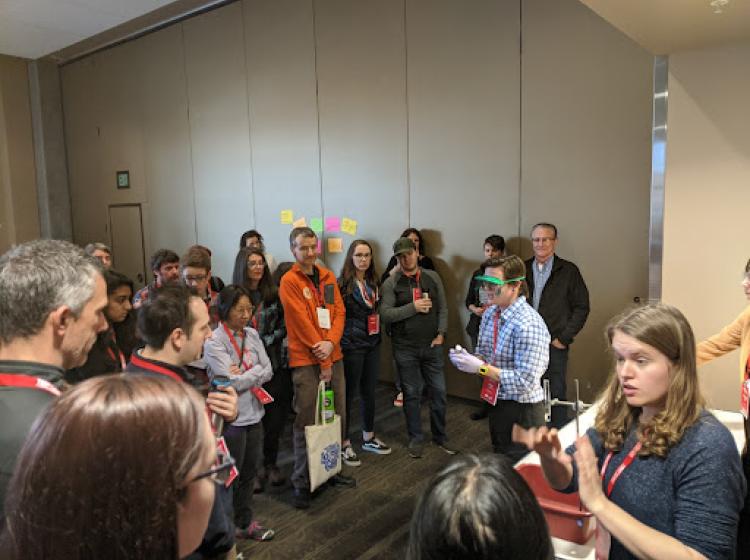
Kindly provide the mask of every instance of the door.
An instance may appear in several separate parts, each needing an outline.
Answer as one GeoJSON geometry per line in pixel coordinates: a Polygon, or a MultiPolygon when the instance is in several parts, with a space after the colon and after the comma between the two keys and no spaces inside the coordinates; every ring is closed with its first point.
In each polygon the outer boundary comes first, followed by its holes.
{"type": "Polygon", "coordinates": [[[135,291],[145,285],[146,271],[141,208],[141,204],[118,204],[109,206],[109,220],[111,244],[113,255],[113,269],[126,275],[133,280],[135,291]]]}

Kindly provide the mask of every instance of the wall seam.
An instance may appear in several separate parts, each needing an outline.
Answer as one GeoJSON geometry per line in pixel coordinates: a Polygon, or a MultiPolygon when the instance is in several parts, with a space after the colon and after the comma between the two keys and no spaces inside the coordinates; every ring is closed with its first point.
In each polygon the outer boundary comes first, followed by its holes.
{"type": "Polygon", "coordinates": [[[519,113],[518,133],[519,151],[518,176],[518,191],[517,214],[518,219],[517,224],[517,252],[521,251],[521,235],[523,215],[522,213],[523,181],[523,83],[523,0],[519,0],[519,33],[518,37],[519,45],[519,113]]]}
{"type": "Polygon", "coordinates": [[[251,113],[250,106],[251,100],[249,83],[250,79],[250,74],[248,66],[248,49],[246,29],[245,3],[240,1],[241,18],[242,24],[243,52],[245,76],[246,97],[247,101],[246,106],[248,126],[248,143],[250,163],[250,171],[252,207],[252,220],[254,228],[258,229],[257,214],[256,191],[256,181],[254,171],[251,113]]]}
{"type": "Polygon", "coordinates": [[[408,25],[408,18],[407,20],[408,11],[407,6],[408,0],[404,0],[404,12],[403,21],[404,26],[403,30],[404,36],[404,71],[405,69],[404,81],[405,87],[404,91],[405,97],[404,101],[405,105],[406,129],[406,182],[407,190],[406,194],[407,202],[407,225],[412,228],[411,195],[411,178],[410,123],[409,100],[408,45],[408,37],[407,33],[408,25]]]}
{"type": "Polygon", "coordinates": [[[190,103],[189,82],[187,64],[187,58],[184,23],[180,23],[180,30],[183,52],[183,68],[185,79],[186,109],[186,113],[188,128],[188,142],[190,154],[192,195],[193,203],[194,227],[195,242],[199,243],[198,234],[198,228],[196,194],[195,176],[194,167],[195,167],[194,160],[192,136],[192,131],[190,113],[190,103]]]}
{"type": "MultiPolygon", "coordinates": [[[[321,130],[320,102],[318,64],[318,54],[317,49],[318,43],[316,13],[315,0],[311,0],[312,14],[313,38],[314,71],[315,77],[316,115],[318,150],[319,180],[321,219],[325,218],[325,211],[323,189],[322,147],[321,130]]],[[[321,254],[326,252],[321,240],[321,254]]]]}

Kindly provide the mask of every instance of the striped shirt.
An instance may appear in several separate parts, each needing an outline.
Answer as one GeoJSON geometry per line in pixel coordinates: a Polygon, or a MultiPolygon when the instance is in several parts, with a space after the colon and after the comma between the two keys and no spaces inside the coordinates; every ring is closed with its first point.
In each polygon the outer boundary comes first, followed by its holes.
{"type": "Polygon", "coordinates": [[[548,367],[550,336],[542,317],[526,302],[525,296],[520,296],[514,303],[502,312],[498,306],[494,305],[488,308],[483,315],[480,327],[476,354],[480,356],[488,363],[500,369],[500,386],[498,398],[502,400],[511,400],[523,403],[534,403],[543,401],[544,395],[540,380],[548,367]]]}

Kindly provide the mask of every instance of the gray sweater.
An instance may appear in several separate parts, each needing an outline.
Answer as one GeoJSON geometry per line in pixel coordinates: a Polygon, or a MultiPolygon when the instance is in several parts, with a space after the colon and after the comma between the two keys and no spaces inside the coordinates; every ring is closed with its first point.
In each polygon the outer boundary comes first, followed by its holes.
{"type": "MultiPolygon", "coordinates": [[[[734,558],[739,512],[743,504],[746,486],[736,445],[729,431],[707,410],[684,434],[682,440],[671,450],[665,459],[639,456],[624,470],[614,486],[610,500],[644,524],[673,537],[711,559],[734,558]]],[[[613,474],[636,442],[635,430],[631,430],[621,451],[613,456],[606,471],[603,486],[605,490],[613,474]]],[[[599,471],[608,453],[603,447],[601,438],[593,428],[586,431],[597,456],[599,471]]],[[[611,560],[636,558],[622,544],[613,537],[609,556],[611,560]]],[[[577,470],[574,462],[573,479],[565,492],[577,491],[577,470]]],[[[565,452],[572,454],[576,446],[570,446],[565,452]]]]}
{"type": "MultiPolygon", "coordinates": [[[[242,374],[233,376],[229,372],[231,365],[240,365],[239,355],[221,324],[213,332],[213,336],[204,343],[204,359],[207,365],[207,371],[210,378],[218,373],[231,378],[231,385],[237,391],[239,398],[238,402],[239,416],[232,424],[236,426],[246,426],[260,422],[265,412],[263,406],[249,389],[253,387],[260,387],[274,376],[271,364],[257,331],[249,327],[244,328],[245,343],[244,350],[244,361],[248,368],[241,366],[242,374]]],[[[237,346],[242,349],[242,337],[235,337],[237,346]]]]}
{"type": "Polygon", "coordinates": [[[389,328],[394,346],[405,346],[420,347],[429,346],[430,342],[440,333],[445,334],[447,329],[448,317],[447,303],[442,282],[436,271],[420,268],[420,287],[423,293],[427,291],[432,301],[432,308],[428,314],[418,313],[413,302],[412,291],[417,285],[415,280],[398,272],[389,277],[383,284],[381,300],[379,311],[383,323],[389,328]]]}

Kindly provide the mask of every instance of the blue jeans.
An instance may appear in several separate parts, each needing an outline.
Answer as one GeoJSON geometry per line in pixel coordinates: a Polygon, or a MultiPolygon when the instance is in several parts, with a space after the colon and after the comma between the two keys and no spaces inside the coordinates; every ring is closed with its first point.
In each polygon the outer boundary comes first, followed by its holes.
{"type": "Polygon", "coordinates": [[[444,373],[443,368],[444,362],[442,346],[428,347],[419,348],[405,347],[394,348],[393,352],[401,382],[404,396],[403,410],[405,415],[407,431],[410,441],[420,442],[424,440],[421,422],[421,398],[425,382],[429,388],[430,408],[430,422],[433,441],[439,444],[445,443],[447,439],[446,432],[446,393],[444,373]]]}

